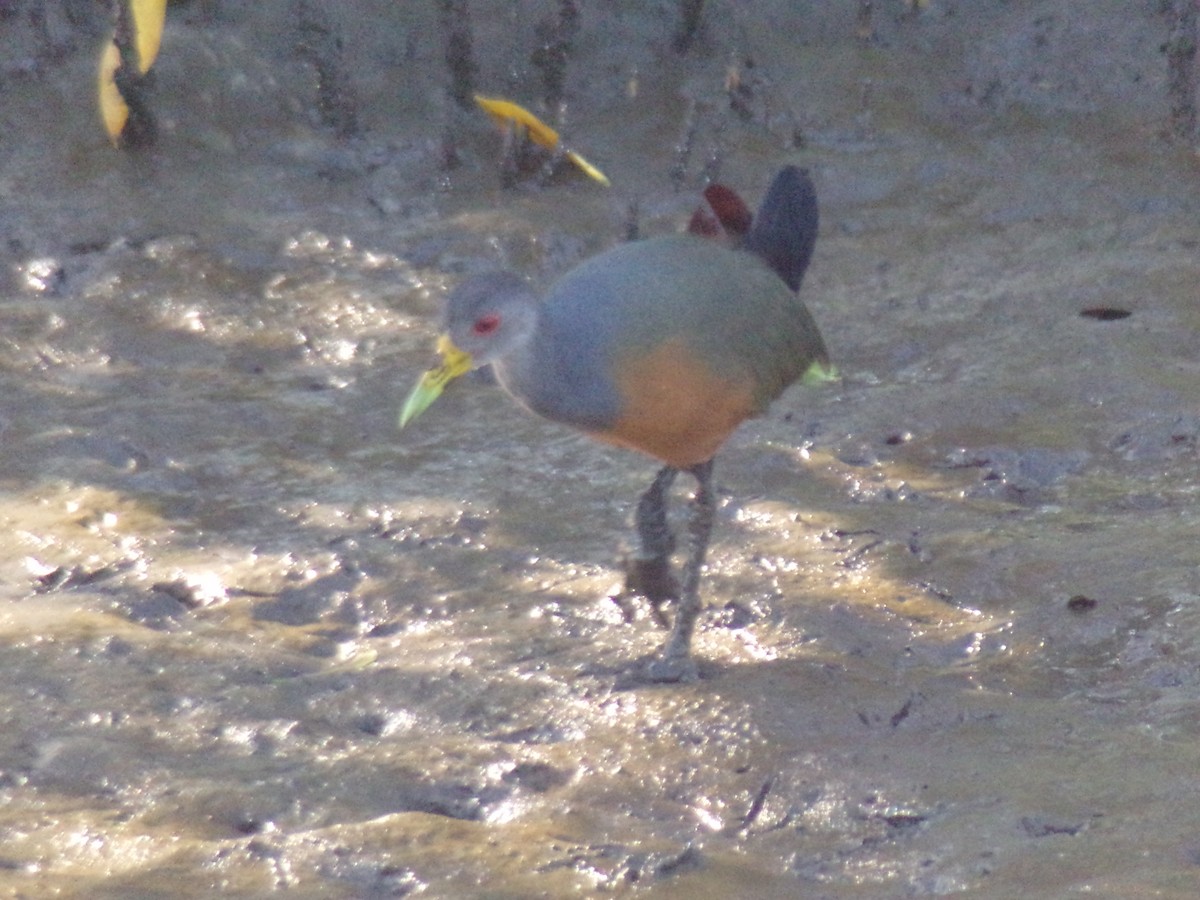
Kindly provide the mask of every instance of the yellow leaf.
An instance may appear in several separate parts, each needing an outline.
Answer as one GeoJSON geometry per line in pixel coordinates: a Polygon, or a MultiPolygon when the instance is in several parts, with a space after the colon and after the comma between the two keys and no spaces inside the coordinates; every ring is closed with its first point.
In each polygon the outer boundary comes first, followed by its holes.
{"type": "Polygon", "coordinates": [[[526,129],[531,140],[544,148],[553,150],[557,146],[559,139],[557,132],[523,107],[513,102],[498,98],[491,98],[475,95],[475,102],[493,117],[500,125],[516,125],[526,129]]]}
{"type": "Polygon", "coordinates": [[[158,53],[165,22],[165,9],[167,0],[129,0],[140,70],[143,75],[149,70],[158,53]]]}
{"type": "Polygon", "coordinates": [[[124,128],[128,118],[129,110],[115,83],[114,75],[120,64],[120,54],[114,40],[110,40],[103,51],[99,66],[98,89],[98,100],[103,123],[106,131],[110,138],[115,144],[124,128]]]}
{"type": "Polygon", "coordinates": [[[579,154],[574,151],[568,151],[565,155],[569,160],[590,177],[605,186],[610,186],[610,182],[604,173],[587,161],[579,154]]]}
{"type": "MultiPolygon", "coordinates": [[[[505,127],[523,128],[533,142],[549,150],[553,150],[558,146],[559,136],[557,132],[519,104],[500,98],[492,98],[475,95],[474,100],[483,109],[499,124],[505,127]]],[[[591,178],[606,186],[610,185],[609,179],[597,168],[575,151],[567,150],[564,155],[577,167],[591,178]]]]}
{"type": "MultiPolygon", "coordinates": [[[[98,103],[105,130],[114,144],[118,142],[128,120],[129,109],[115,82],[115,74],[121,65],[120,54],[115,37],[106,44],[100,59],[98,75],[98,103]]],[[[146,74],[152,65],[159,51],[165,22],[166,0],[127,0],[131,19],[138,65],[141,74],[146,74]]]]}

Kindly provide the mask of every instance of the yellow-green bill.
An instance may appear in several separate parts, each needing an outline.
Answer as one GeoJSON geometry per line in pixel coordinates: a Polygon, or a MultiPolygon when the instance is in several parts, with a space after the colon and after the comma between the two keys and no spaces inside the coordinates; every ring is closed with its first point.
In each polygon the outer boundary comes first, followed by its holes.
{"type": "Polygon", "coordinates": [[[814,361],[801,377],[800,382],[804,385],[814,385],[836,381],[840,379],[840,373],[834,365],[828,362],[814,361]]]}
{"type": "Polygon", "coordinates": [[[442,358],[442,364],[425,372],[410,392],[399,415],[399,427],[403,428],[410,421],[422,413],[438,398],[448,383],[471,369],[473,365],[472,357],[457,347],[448,336],[444,335],[438,339],[437,350],[442,358]]]}

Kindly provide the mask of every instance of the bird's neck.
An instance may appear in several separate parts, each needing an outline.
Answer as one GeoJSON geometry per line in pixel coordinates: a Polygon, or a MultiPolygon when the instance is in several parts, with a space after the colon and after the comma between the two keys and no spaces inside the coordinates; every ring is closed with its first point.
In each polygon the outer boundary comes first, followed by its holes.
{"type": "Polygon", "coordinates": [[[533,350],[536,338],[536,329],[532,329],[516,338],[505,350],[504,354],[492,361],[493,369],[502,387],[519,400],[526,401],[537,386],[536,363],[533,350]]]}

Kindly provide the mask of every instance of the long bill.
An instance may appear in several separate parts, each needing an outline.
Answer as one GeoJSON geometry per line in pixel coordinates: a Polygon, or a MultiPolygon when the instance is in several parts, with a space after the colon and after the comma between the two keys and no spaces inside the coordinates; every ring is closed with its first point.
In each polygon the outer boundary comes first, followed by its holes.
{"type": "Polygon", "coordinates": [[[474,366],[471,355],[458,348],[447,335],[441,335],[437,343],[437,351],[442,359],[441,364],[425,372],[411,390],[401,410],[398,423],[400,428],[404,427],[428,408],[441,394],[449,382],[469,371],[474,366]]]}

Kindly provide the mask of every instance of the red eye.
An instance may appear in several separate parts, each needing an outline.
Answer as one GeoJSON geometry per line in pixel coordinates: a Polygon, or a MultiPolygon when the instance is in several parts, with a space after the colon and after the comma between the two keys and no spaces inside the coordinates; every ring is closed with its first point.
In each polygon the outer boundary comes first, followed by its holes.
{"type": "Polygon", "coordinates": [[[493,314],[486,314],[479,317],[474,323],[472,327],[473,333],[478,336],[486,336],[496,331],[500,325],[501,320],[499,315],[493,314]]]}

